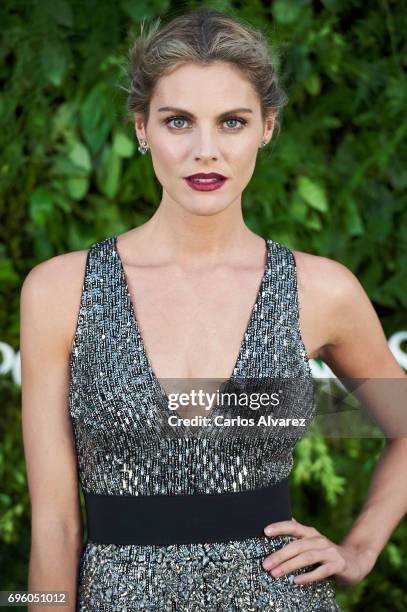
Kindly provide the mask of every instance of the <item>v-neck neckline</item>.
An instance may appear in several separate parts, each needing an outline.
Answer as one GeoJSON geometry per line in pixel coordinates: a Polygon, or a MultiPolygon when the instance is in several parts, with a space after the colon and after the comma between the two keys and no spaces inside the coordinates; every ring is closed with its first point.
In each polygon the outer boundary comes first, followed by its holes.
{"type": "MultiPolygon", "coordinates": [[[[150,377],[159,390],[165,402],[169,403],[169,398],[166,392],[163,388],[152,366],[146,345],[141,331],[141,327],[138,319],[136,315],[136,306],[133,302],[131,295],[123,262],[118,248],[117,239],[117,234],[113,238],[113,246],[116,253],[119,265],[120,277],[120,282],[124,285],[128,311],[133,325],[138,335],[140,346],[140,350],[148,366],[150,377]]],[[[251,309],[249,319],[243,334],[237,356],[231,374],[222,385],[227,385],[233,381],[238,365],[246,348],[248,337],[253,327],[258,306],[262,292],[266,284],[270,263],[270,247],[268,239],[264,238],[266,250],[266,260],[260,284],[259,284],[255,299],[251,309]]],[[[215,406],[207,416],[210,418],[217,406],[215,406]]],[[[174,409],[173,413],[177,416],[182,419],[178,412],[174,409]]],[[[201,426],[196,428],[200,430],[201,426]]]]}

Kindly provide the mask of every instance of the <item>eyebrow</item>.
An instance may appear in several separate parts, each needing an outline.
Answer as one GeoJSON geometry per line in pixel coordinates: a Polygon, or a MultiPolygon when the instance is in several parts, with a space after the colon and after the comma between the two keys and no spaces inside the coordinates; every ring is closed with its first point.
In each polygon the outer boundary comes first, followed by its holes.
{"type": "MultiPolygon", "coordinates": [[[[169,111],[179,113],[190,117],[194,119],[196,118],[192,113],[186,110],[175,107],[166,106],[158,108],[158,112],[165,112],[169,111]]],[[[253,113],[252,109],[244,107],[240,107],[224,112],[219,115],[219,118],[229,115],[233,113],[253,113]]]]}

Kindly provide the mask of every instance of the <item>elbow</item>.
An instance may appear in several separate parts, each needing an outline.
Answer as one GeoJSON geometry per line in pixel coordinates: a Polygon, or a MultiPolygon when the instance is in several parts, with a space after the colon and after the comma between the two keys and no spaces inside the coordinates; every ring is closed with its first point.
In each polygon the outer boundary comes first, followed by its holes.
{"type": "Polygon", "coordinates": [[[72,547],[82,547],[83,535],[83,531],[82,524],[74,522],[67,524],[63,522],[53,521],[55,522],[45,521],[32,521],[31,528],[31,542],[33,546],[46,544],[49,545],[60,545],[72,547]]]}

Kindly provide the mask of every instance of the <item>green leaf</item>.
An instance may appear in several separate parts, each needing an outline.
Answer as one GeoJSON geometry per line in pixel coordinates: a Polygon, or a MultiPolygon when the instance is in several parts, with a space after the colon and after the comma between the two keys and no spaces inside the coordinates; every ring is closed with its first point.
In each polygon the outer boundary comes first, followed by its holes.
{"type": "Polygon", "coordinates": [[[304,199],[299,196],[298,192],[294,192],[294,193],[291,199],[290,206],[290,213],[293,219],[297,221],[302,222],[306,219],[308,209],[305,202],[304,203],[304,199]]]}
{"type": "Polygon", "coordinates": [[[10,496],[2,493],[0,493],[0,503],[4,506],[8,506],[10,505],[12,500],[10,496]]]}
{"type": "Polygon", "coordinates": [[[348,234],[351,235],[360,235],[364,233],[364,229],[362,221],[356,204],[357,203],[350,199],[349,200],[346,207],[344,213],[345,226],[348,234]]]}
{"type": "Polygon", "coordinates": [[[108,104],[105,93],[101,85],[97,85],[87,96],[81,108],[80,114],[83,133],[86,142],[93,153],[97,152],[105,142],[111,128],[107,106],[108,104]]]}
{"type": "Polygon", "coordinates": [[[125,134],[121,132],[116,132],[114,136],[113,145],[113,150],[121,157],[131,157],[134,153],[135,146],[133,141],[125,134]]]}
{"type": "Polygon", "coordinates": [[[106,146],[103,151],[101,162],[98,172],[98,179],[101,191],[109,198],[113,198],[116,194],[118,190],[121,173],[121,159],[113,149],[112,147],[106,146]]]}
{"type": "Polygon", "coordinates": [[[69,200],[60,193],[59,193],[55,196],[58,207],[66,213],[68,213],[72,212],[72,204],[70,200],[69,200]]]}
{"type": "Polygon", "coordinates": [[[319,94],[321,90],[322,85],[321,82],[319,75],[316,73],[312,73],[306,80],[305,78],[304,85],[305,89],[313,96],[315,96],[319,94]]]}
{"type": "Polygon", "coordinates": [[[322,212],[326,212],[328,209],[328,204],[325,192],[323,187],[319,184],[312,180],[306,176],[300,176],[298,179],[298,192],[311,207],[322,212]]]}
{"type": "Polygon", "coordinates": [[[54,138],[62,134],[66,134],[71,130],[72,124],[74,120],[75,110],[74,105],[70,102],[65,102],[59,106],[56,112],[52,117],[53,131],[53,136],[54,138]]]}
{"type": "Polygon", "coordinates": [[[400,269],[393,275],[381,285],[380,290],[389,295],[398,298],[403,305],[407,307],[407,295],[406,291],[407,283],[407,269],[400,269]]]}
{"type": "Polygon", "coordinates": [[[54,197],[52,192],[46,186],[40,186],[33,191],[30,197],[30,215],[33,221],[38,224],[41,225],[45,224],[54,211],[54,197]]]}
{"type": "Polygon", "coordinates": [[[83,144],[79,142],[75,142],[70,151],[69,155],[69,159],[77,166],[88,172],[91,170],[92,166],[91,158],[88,150],[83,144]]]}
{"type": "Polygon", "coordinates": [[[309,211],[308,215],[305,221],[304,222],[305,226],[309,228],[309,229],[316,230],[318,231],[322,229],[322,226],[321,221],[317,213],[313,211],[309,211]]]}
{"type": "Polygon", "coordinates": [[[58,157],[54,159],[54,163],[50,170],[50,175],[57,177],[67,177],[88,176],[88,170],[81,168],[75,164],[72,163],[67,157],[63,156],[64,157],[58,157]]]}
{"type": "Polygon", "coordinates": [[[4,283],[8,282],[9,283],[13,283],[18,282],[19,278],[15,271],[11,260],[8,258],[2,256],[0,259],[0,280],[4,283]]]}
{"type": "Polygon", "coordinates": [[[298,141],[293,134],[285,134],[281,133],[281,141],[279,142],[278,149],[279,158],[283,161],[288,168],[295,169],[301,161],[301,151],[298,145],[298,141]]]}
{"type": "Polygon", "coordinates": [[[152,19],[155,15],[154,7],[152,6],[152,2],[148,0],[139,0],[135,2],[131,0],[122,0],[121,3],[123,9],[132,20],[136,21],[140,21],[144,18],[148,19],[152,19]]]}
{"type": "Polygon", "coordinates": [[[50,83],[56,87],[60,86],[66,74],[68,66],[68,59],[65,47],[56,43],[45,43],[41,51],[40,58],[40,62],[45,79],[50,83]]]}
{"type": "Polygon", "coordinates": [[[271,10],[275,20],[279,23],[283,25],[287,25],[292,24],[299,18],[302,9],[301,4],[298,0],[275,0],[272,4],[271,10]]]}
{"type": "Polygon", "coordinates": [[[82,126],[85,132],[94,129],[98,124],[102,116],[102,112],[105,104],[105,97],[99,86],[95,88],[91,90],[85,100],[81,109],[81,116],[82,126]]]}
{"type": "Polygon", "coordinates": [[[69,194],[74,200],[80,200],[87,194],[89,187],[89,179],[85,177],[74,177],[67,179],[67,182],[66,182],[69,194]]]}
{"type": "Polygon", "coordinates": [[[390,562],[393,567],[400,568],[402,567],[403,559],[403,558],[398,548],[393,542],[389,542],[386,547],[385,550],[390,562]]]}
{"type": "Polygon", "coordinates": [[[342,126],[341,120],[336,117],[330,116],[325,116],[327,117],[322,117],[320,121],[321,125],[321,126],[325,127],[329,129],[334,129],[338,128],[342,126]]]}
{"type": "Polygon", "coordinates": [[[46,7],[48,12],[54,19],[58,23],[65,26],[69,27],[73,26],[73,19],[72,10],[70,4],[64,0],[46,0],[46,7]]]}

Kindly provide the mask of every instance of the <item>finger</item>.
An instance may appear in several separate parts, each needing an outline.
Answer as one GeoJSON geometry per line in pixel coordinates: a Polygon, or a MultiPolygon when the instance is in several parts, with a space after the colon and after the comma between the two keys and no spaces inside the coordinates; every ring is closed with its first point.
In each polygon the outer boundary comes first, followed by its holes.
{"type": "Polygon", "coordinates": [[[267,570],[278,567],[282,563],[295,556],[308,550],[318,549],[326,547],[326,542],[320,537],[312,537],[310,538],[298,539],[287,544],[275,552],[267,556],[263,561],[263,567],[267,570]]]}
{"type": "Polygon", "coordinates": [[[331,576],[336,572],[334,563],[325,563],[314,570],[309,572],[306,572],[296,576],[294,580],[295,584],[307,584],[316,581],[318,581],[324,578],[331,576]]]}
{"type": "Polygon", "coordinates": [[[294,524],[293,521],[278,521],[280,522],[271,523],[267,525],[264,529],[264,533],[267,535],[272,535],[280,533],[290,533],[293,528],[297,528],[299,524],[298,523],[294,524]]]}
{"type": "Polygon", "coordinates": [[[273,576],[281,576],[302,568],[318,563],[324,563],[328,562],[326,549],[312,549],[299,554],[292,558],[282,563],[270,571],[273,576]]]}
{"type": "Polygon", "coordinates": [[[306,526],[296,521],[289,520],[291,521],[282,521],[268,524],[264,529],[264,533],[268,536],[272,536],[282,534],[293,535],[298,537],[309,534],[310,535],[316,534],[318,533],[316,529],[310,526],[306,526]]]}

